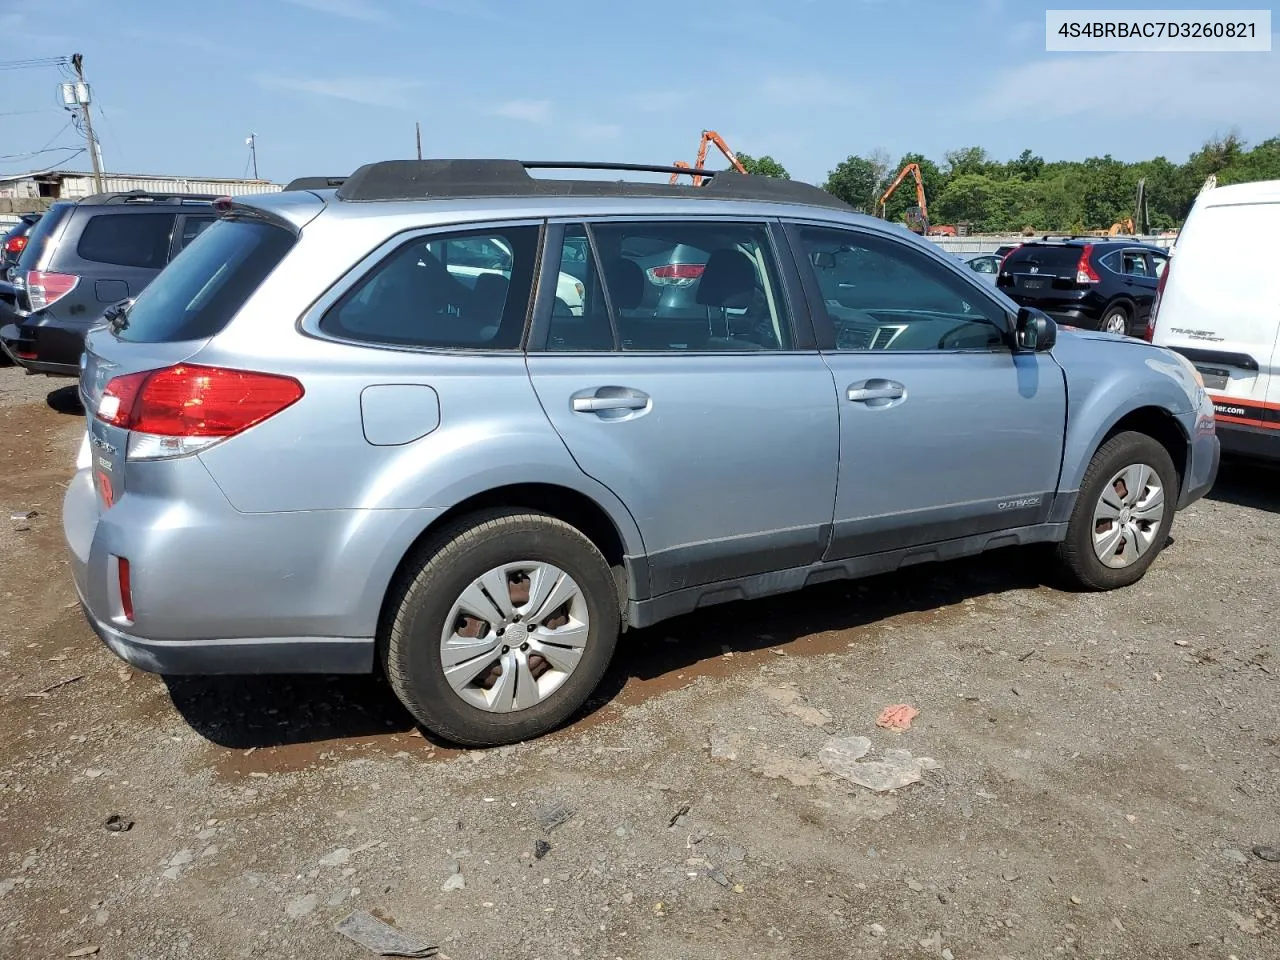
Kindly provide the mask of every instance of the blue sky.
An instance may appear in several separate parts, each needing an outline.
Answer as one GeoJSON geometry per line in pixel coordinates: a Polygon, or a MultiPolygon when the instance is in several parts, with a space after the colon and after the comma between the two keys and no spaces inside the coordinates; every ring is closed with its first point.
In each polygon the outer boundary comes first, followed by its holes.
{"type": "MultiPolygon", "coordinates": [[[[718,129],[736,150],[777,157],[796,177],[819,181],[844,156],[883,148],[893,160],[913,149],[940,161],[945,150],[976,144],[1005,159],[1027,147],[1051,160],[1106,154],[1129,160],[1161,154],[1180,162],[1208,136],[1235,128],[1251,143],[1280,133],[1280,41],[1271,53],[1195,54],[1053,54],[1044,52],[1044,4],[1027,0],[717,0],[643,4],[588,0],[173,0],[0,0],[0,61],[82,52],[100,112],[94,117],[108,170],[239,177],[246,171],[246,134],[257,133],[260,175],[282,181],[301,174],[344,174],[366,161],[414,156],[414,120],[421,121],[426,156],[514,156],[529,159],[692,160],[702,128],[718,129]]],[[[77,143],[56,100],[57,69],[0,71],[0,156],[77,143]]],[[[0,174],[57,165],[87,170],[88,157],[56,152],[0,161],[0,174]]],[[[1212,7],[1164,0],[1159,7],[1212,7]]]]}

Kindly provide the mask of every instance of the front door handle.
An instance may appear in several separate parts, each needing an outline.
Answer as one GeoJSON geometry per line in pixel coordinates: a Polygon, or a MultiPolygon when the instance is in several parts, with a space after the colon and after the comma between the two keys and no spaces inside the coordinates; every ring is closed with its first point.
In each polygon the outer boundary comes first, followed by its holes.
{"type": "Polygon", "coordinates": [[[892,400],[901,399],[905,394],[905,388],[902,384],[892,381],[876,379],[850,385],[847,390],[847,397],[850,402],[865,402],[877,400],[892,400]]]}
{"type": "Polygon", "coordinates": [[[611,387],[598,388],[593,395],[573,397],[571,401],[572,411],[584,413],[599,413],[612,411],[643,410],[650,405],[650,397],[643,392],[627,388],[611,387]]]}

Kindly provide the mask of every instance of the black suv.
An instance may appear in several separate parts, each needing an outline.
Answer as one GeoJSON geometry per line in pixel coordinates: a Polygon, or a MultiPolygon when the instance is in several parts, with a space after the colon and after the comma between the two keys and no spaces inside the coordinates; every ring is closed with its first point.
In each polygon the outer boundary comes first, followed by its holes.
{"type": "Polygon", "coordinates": [[[1004,259],[996,283],[1017,303],[1042,310],[1063,324],[1134,336],[1144,329],[1155,297],[1159,278],[1168,262],[1168,252],[1160,247],[1121,239],[1076,237],[1058,240],[1046,238],[1017,245],[1004,259]]]}
{"type": "Polygon", "coordinates": [[[111,306],[136,297],[171,259],[216,218],[213,195],[157,194],[136,191],[89,196],[79,202],[55,202],[31,231],[13,277],[18,317],[0,328],[0,347],[30,372],[77,377],[86,331],[101,321],[111,306]]]}

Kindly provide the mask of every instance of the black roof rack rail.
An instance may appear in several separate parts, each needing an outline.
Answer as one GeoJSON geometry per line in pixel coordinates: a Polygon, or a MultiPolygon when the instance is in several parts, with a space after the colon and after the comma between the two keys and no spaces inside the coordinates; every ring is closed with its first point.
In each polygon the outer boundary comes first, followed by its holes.
{"type": "Polygon", "coordinates": [[[94,194],[81,199],[80,203],[86,205],[97,205],[135,203],[180,203],[184,202],[211,203],[218,197],[214,194],[188,193],[173,191],[153,192],[137,189],[129,191],[94,194]]]}
{"type": "Polygon", "coordinates": [[[828,207],[847,211],[852,208],[833,195],[805,182],[739,174],[735,171],[696,170],[697,174],[707,179],[704,185],[657,183],[630,181],[551,179],[530,177],[529,170],[546,169],[639,172],[688,175],[694,172],[685,167],[628,163],[604,163],[580,161],[523,161],[507,159],[434,160],[394,160],[366,164],[347,177],[336,193],[343,201],[374,201],[527,196],[604,198],[633,197],[765,201],[828,207]]]}
{"type": "Polygon", "coordinates": [[[286,192],[291,191],[309,191],[335,188],[342,186],[347,178],[343,177],[306,176],[293,179],[282,189],[286,192]]]}

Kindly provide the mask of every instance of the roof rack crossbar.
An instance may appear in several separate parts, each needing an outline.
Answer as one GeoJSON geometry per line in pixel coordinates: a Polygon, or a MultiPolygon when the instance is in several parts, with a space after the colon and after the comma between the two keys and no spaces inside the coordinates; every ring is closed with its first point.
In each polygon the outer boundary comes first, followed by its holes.
{"type": "Polygon", "coordinates": [[[192,193],[174,191],[152,192],[141,190],[109,192],[93,194],[81,199],[80,203],[90,205],[120,204],[133,202],[138,203],[176,203],[186,202],[212,203],[218,196],[214,194],[192,193]]]}
{"type": "Polygon", "coordinates": [[[686,168],[667,165],[573,161],[523,161],[508,159],[386,160],[364,165],[346,178],[336,193],[340,200],[358,202],[463,198],[548,197],[621,198],[639,197],[719,200],[768,201],[850,210],[847,204],[815,186],[803,182],[739,174],[735,171],[699,171],[708,181],[702,186],[620,180],[579,180],[530,177],[529,171],[543,169],[626,171],[666,174],[691,172],[686,168]]]}

